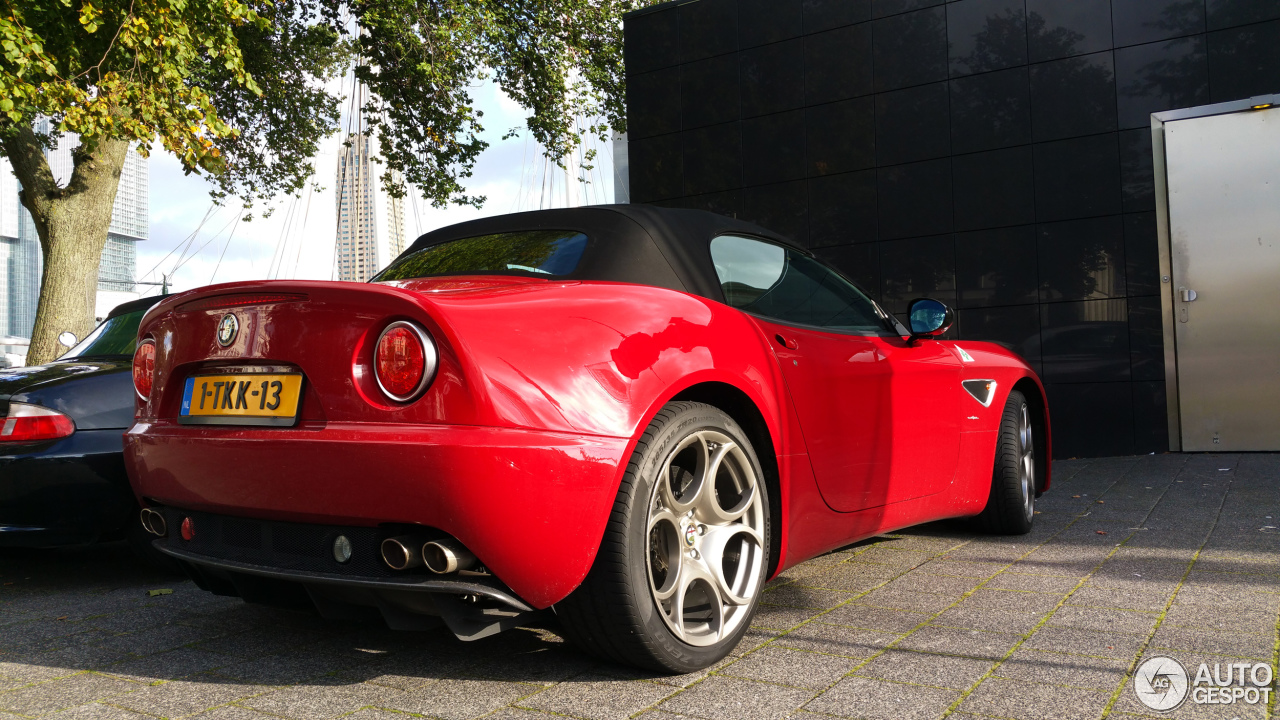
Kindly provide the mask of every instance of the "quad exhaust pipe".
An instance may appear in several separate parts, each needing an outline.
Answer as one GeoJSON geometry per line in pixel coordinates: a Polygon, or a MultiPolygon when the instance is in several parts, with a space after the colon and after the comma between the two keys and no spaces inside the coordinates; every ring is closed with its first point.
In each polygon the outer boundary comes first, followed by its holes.
{"type": "Polygon", "coordinates": [[[146,531],[155,536],[163,537],[167,535],[167,527],[164,515],[158,511],[151,508],[145,508],[141,510],[140,519],[142,525],[146,531]]]}
{"type": "Polygon", "coordinates": [[[457,540],[446,538],[425,543],[422,549],[422,555],[427,568],[435,574],[448,574],[472,568],[476,563],[476,557],[457,540]]]}
{"type": "Polygon", "coordinates": [[[393,570],[401,571],[424,566],[434,574],[450,574],[471,569],[477,565],[475,556],[468,549],[455,539],[449,538],[430,540],[414,535],[404,535],[384,539],[381,545],[381,554],[385,564],[393,570]]]}

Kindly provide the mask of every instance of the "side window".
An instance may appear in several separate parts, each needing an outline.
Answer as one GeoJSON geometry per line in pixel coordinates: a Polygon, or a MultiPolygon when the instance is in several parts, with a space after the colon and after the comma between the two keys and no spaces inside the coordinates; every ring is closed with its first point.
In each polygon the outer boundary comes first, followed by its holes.
{"type": "Polygon", "coordinates": [[[727,304],[750,313],[785,322],[864,334],[890,335],[874,303],[848,281],[813,258],[778,245],[746,237],[727,235],[715,238],[711,243],[711,255],[727,304]]]}

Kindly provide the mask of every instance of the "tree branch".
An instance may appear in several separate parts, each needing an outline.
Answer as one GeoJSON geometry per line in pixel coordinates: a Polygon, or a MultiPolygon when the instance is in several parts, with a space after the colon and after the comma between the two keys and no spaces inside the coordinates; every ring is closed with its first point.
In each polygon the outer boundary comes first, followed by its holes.
{"type": "Polygon", "coordinates": [[[3,136],[4,153],[9,159],[15,175],[24,187],[22,193],[30,199],[24,203],[34,215],[40,214],[39,206],[49,201],[59,193],[60,189],[49,167],[44,146],[32,128],[23,124],[3,136]]]}

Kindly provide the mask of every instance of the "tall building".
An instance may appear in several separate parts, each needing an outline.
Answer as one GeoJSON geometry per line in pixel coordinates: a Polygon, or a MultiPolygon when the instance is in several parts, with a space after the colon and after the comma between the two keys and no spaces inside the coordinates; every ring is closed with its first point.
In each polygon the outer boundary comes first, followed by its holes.
{"type": "MultiPolygon", "coordinates": [[[[37,231],[30,215],[17,198],[21,187],[7,159],[0,159],[0,334],[29,338],[34,324],[42,272],[42,255],[37,231]]],[[[98,290],[133,292],[136,261],[136,243],[149,237],[149,181],[147,160],[131,148],[123,166],[110,226],[99,269],[98,290]]],[[[54,179],[65,186],[74,169],[73,151],[80,143],[75,135],[67,133],[60,136],[54,147],[45,152],[54,179]]],[[[43,119],[36,124],[37,132],[48,133],[54,130],[49,120],[43,119]]]]}
{"type": "MultiPolygon", "coordinates": [[[[149,182],[147,161],[131,147],[122,170],[119,187],[114,204],[112,219],[99,268],[99,291],[133,292],[136,261],[136,242],[147,239],[149,232],[149,182]]],[[[52,175],[61,186],[68,183],[74,168],[73,152],[79,144],[79,138],[73,134],[65,133],[60,137],[56,147],[46,152],[52,175]]],[[[43,127],[37,126],[41,132],[50,132],[49,120],[42,120],[43,127]]]]}
{"type": "Polygon", "coordinates": [[[376,180],[370,156],[370,144],[368,136],[362,133],[349,134],[336,171],[337,209],[337,277],[343,281],[366,282],[379,270],[375,193],[376,180]]]}
{"type": "MultiPolygon", "coordinates": [[[[388,229],[388,241],[389,251],[388,262],[399,256],[405,249],[406,239],[405,224],[403,206],[403,198],[399,198],[388,195],[387,200],[388,219],[387,223],[388,229]]],[[[393,182],[402,182],[402,177],[398,171],[393,171],[393,182]]]]}
{"type": "MultiPolygon", "coordinates": [[[[372,151],[369,137],[362,133],[351,133],[348,137],[336,170],[336,203],[337,221],[336,250],[337,278],[343,281],[364,282],[369,280],[381,269],[384,259],[389,262],[405,250],[406,234],[403,199],[386,195],[386,208],[387,256],[383,257],[378,231],[377,214],[377,170],[372,161],[372,151]]],[[[393,179],[398,181],[401,175],[393,170],[393,179]]]]}

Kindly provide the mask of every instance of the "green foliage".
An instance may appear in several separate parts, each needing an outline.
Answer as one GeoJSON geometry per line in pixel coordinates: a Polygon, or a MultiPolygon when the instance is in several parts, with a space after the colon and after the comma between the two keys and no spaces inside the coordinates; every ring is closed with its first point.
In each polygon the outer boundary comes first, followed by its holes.
{"type": "Polygon", "coordinates": [[[265,27],[268,23],[239,0],[191,2],[184,0],[87,0],[0,0],[0,98],[5,121],[0,130],[7,138],[19,127],[29,128],[39,114],[57,119],[60,128],[79,133],[88,152],[102,139],[138,140],[145,152],[154,140],[178,156],[188,168],[217,172],[225,171],[225,163],[213,141],[236,133],[219,115],[216,99],[206,87],[192,81],[192,70],[200,63],[218,63],[236,84],[257,92],[255,80],[246,73],[235,33],[240,27],[265,27]]]}
{"type": "Polygon", "coordinates": [[[466,195],[461,182],[486,144],[477,138],[482,129],[482,113],[473,107],[470,89],[477,80],[492,78],[512,99],[531,111],[526,130],[559,162],[588,132],[604,139],[610,129],[625,130],[621,15],[648,2],[635,0],[362,0],[351,7],[365,33],[357,39],[361,63],[356,74],[373,91],[364,109],[381,141],[384,162],[439,205],[449,201],[479,205],[484,199],[466,195]],[[579,127],[580,118],[592,119],[587,127],[579,127]]]}
{"type": "MultiPolygon", "coordinates": [[[[588,133],[606,137],[609,129],[625,130],[621,46],[622,14],[652,0],[158,0],[0,0],[0,139],[9,138],[42,115],[54,118],[59,129],[80,134],[86,157],[103,138],[136,141],[144,154],[158,144],[178,157],[189,171],[211,175],[216,198],[239,197],[247,204],[300,190],[314,171],[312,163],[322,140],[337,130],[342,103],[334,81],[358,58],[355,74],[369,89],[362,108],[369,130],[378,137],[384,164],[438,206],[452,202],[479,205],[484,199],[467,193],[464,183],[486,143],[478,138],[484,127],[471,93],[480,80],[491,79],[531,113],[526,129],[556,160],[565,156],[588,133]]],[[[404,185],[388,187],[397,196],[404,185]]]]}

